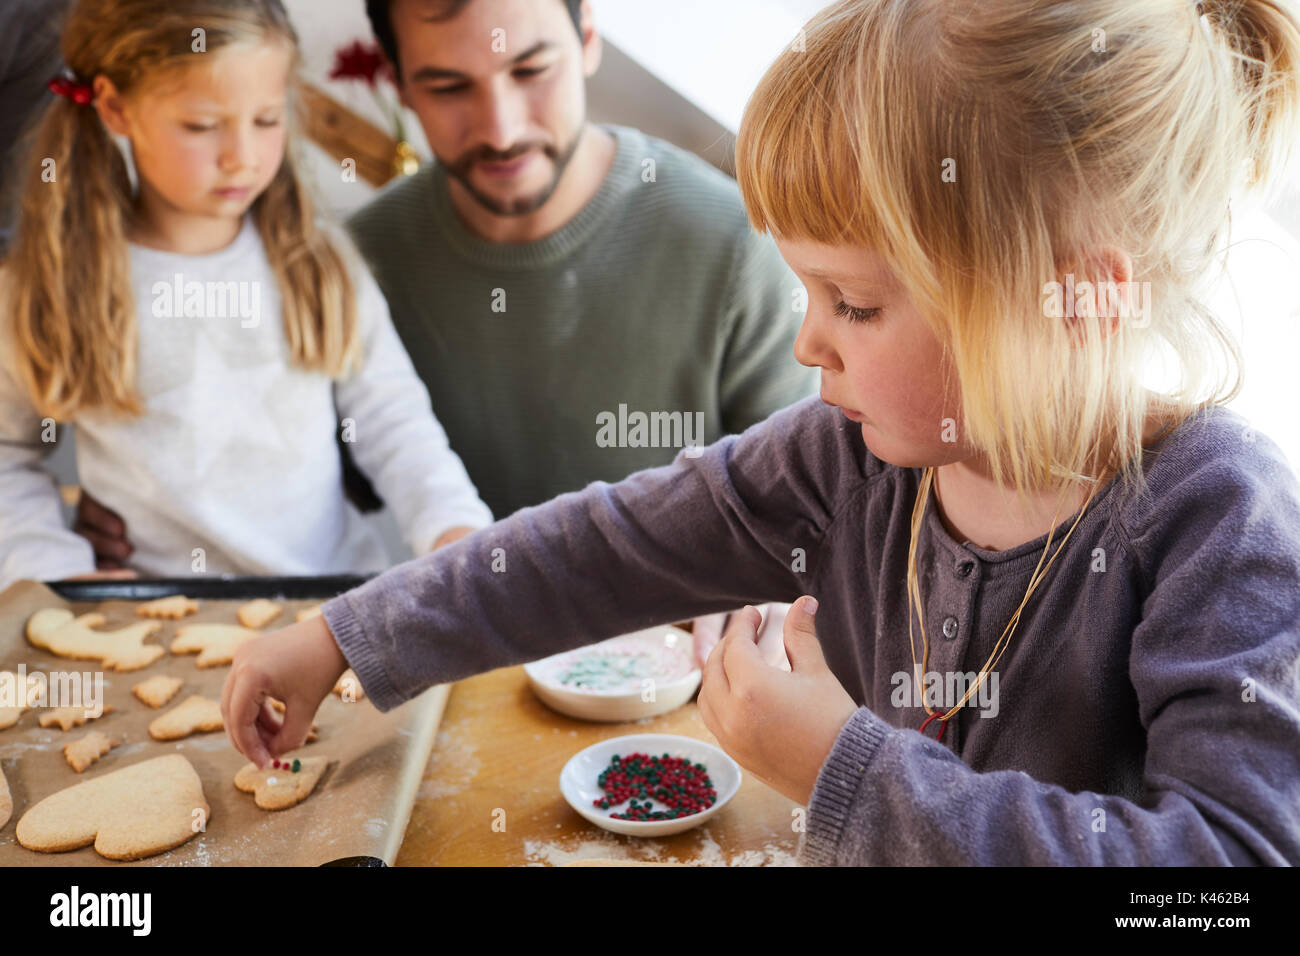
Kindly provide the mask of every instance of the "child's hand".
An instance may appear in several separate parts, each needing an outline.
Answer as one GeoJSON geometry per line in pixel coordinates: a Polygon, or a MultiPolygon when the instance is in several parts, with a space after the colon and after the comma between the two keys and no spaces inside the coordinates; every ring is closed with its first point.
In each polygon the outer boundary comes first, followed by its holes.
{"type": "Polygon", "coordinates": [[[466,526],[456,526],[446,531],[435,541],[430,550],[433,551],[445,546],[453,543],[471,534],[478,529],[474,527],[466,526]]]}
{"type": "MultiPolygon", "coordinates": [[[[789,671],[790,667],[784,650],[782,634],[783,624],[791,605],[780,603],[769,603],[757,608],[763,621],[757,643],[763,659],[773,666],[789,671]]],[[[712,650],[722,638],[724,631],[738,612],[723,612],[694,618],[692,622],[693,643],[699,667],[703,669],[712,650]]]]}
{"type": "Polygon", "coordinates": [[[234,746],[261,770],[271,759],[303,745],[318,707],[348,665],[323,617],[319,616],[249,640],[237,648],[223,691],[221,709],[227,733],[234,746]],[[283,718],[272,707],[267,698],[272,697],[286,704],[283,718]]]}
{"type": "Polygon", "coordinates": [[[102,571],[122,569],[134,550],[128,539],[125,522],[119,515],[93,497],[83,489],[80,494],[77,513],[73,531],[85,538],[91,543],[95,554],[97,568],[102,571]]]}
{"type": "Polygon", "coordinates": [[[809,802],[818,774],[846,721],[857,711],[857,705],[826,665],[806,602],[816,603],[807,595],[793,605],[784,622],[784,644],[793,670],[787,672],[765,663],[755,642],[761,621],[758,611],[751,606],[734,615],[726,634],[706,662],[698,704],[703,721],[727,753],[746,769],[780,792],[804,806],[809,802]]]}

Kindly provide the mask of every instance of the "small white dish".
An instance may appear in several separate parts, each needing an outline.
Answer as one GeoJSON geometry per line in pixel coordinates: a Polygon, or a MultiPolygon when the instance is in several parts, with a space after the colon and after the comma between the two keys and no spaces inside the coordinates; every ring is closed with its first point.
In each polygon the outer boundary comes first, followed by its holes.
{"type": "Polygon", "coordinates": [[[694,661],[693,635],[669,624],[622,635],[525,664],[525,673],[534,692],[547,706],[570,717],[597,722],[626,722],[668,713],[689,701],[700,684],[702,673],[694,661]],[[644,660],[637,662],[643,666],[622,668],[638,672],[633,677],[617,679],[612,670],[602,675],[592,665],[601,659],[630,661],[630,652],[640,647],[659,651],[664,663],[675,665],[666,677],[644,668],[652,666],[644,660]],[[589,687],[582,688],[573,683],[566,683],[556,675],[576,672],[590,674],[589,687]]]}
{"type": "MultiPolygon", "coordinates": [[[[694,738],[667,734],[637,734],[614,737],[590,746],[574,755],[563,768],[560,777],[561,792],[571,807],[587,820],[611,832],[639,837],[658,837],[682,832],[704,823],[724,807],[739,789],[742,778],[740,766],[719,748],[694,738]],[[628,811],[630,801],[603,810],[594,804],[604,796],[598,781],[614,754],[624,755],[643,753],[659,756],[665,754],[703,764],[717,795],[714,804],[704,811],[673,819],[642,821],[613,819],[610,814],[628,811]]],[[[653,800],[655,809],[666,809],[653,800]]]]}

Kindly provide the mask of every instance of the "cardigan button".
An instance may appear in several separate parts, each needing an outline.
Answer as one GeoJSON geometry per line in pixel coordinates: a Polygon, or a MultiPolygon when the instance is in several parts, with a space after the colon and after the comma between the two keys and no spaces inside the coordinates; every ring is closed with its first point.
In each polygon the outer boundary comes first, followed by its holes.
{"type": "Polygon", "coordinates": [[[957,573],[962,577],[968,577],[972,571],[974,566],[974,561],[963,561],[957,565],[957,573]]]}
{"type": "Polygon", "coordinates": [[[949,616],[943,621],[942,628],[942,632],[945,639],[951,640],[956,636],[958,629],[958,622],[954,616],[949,616]]]}

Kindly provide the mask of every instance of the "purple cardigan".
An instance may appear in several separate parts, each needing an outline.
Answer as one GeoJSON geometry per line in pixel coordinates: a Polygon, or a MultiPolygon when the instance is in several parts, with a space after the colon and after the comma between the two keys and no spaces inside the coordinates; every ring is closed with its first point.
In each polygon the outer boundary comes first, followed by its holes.
{"type": "MultiPolygon", "coordinates": [[[[1300,483],[1278,447],[1231,411],[1215,407],[1190,419],[1146,451],[1147,494],[1127,500],[1116,482],[1104,486],[1030,602],[992,680],[935,737],[938,721],[921,734],[923,688],[912,687],[905,585],[910,516],[922,472],[883,463],[865,447],[858,427],[812,397],[692,457],[530,507],[437,552],[404,564],[325,604],[324,617],[371,700],[385,711],[435,684],[531,660],[652,625],[810,593],[821,603],[816,626],[828,665],[860,707],[843,728],[815,783],[799,860],[810,864],[1017,864],[1196,865],[1300,863],[1300,483]]],[[[938,692],[976,674],[1023,596],[1047,536],[998,553],[950,537],[930,501],[918,545],[918,575],[938,692]]]]}

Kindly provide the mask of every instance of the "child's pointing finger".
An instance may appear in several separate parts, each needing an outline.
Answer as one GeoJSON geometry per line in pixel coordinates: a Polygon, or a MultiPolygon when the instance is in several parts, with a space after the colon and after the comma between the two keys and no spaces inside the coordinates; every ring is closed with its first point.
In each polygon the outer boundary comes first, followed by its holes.
{"type": "Polygon", "coordinates": [[[226,681],[229,693],[228,702],[223,704],[223,715],[228,735],[233,745],[260,769],[271,759],[258,726],[262,719],[263,703],[251,682],[243,674],[233,670],[226,681]]]}

